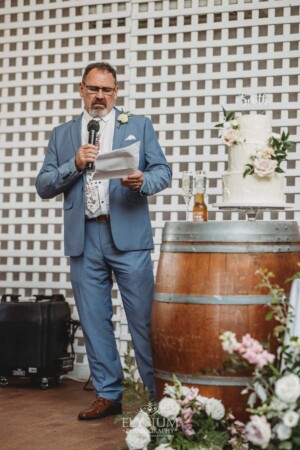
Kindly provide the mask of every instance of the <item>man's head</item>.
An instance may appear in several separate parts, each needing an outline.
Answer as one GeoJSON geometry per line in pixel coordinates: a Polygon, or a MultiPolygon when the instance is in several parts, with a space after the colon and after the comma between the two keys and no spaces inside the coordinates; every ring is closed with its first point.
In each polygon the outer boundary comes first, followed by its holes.
{"type": "Polygon", "coordinates": [[[94,63],[90,64],[86,67],[82,77],[82,80],[79,86],[80,95],[83,99],[84,103],[84,108],[93,116],[98,117],[102,117],[108,114],[114,106],[116,102],[118,89],[116,77],[116,70],[109,64],[105,62],[98,63],[94,63]]]}

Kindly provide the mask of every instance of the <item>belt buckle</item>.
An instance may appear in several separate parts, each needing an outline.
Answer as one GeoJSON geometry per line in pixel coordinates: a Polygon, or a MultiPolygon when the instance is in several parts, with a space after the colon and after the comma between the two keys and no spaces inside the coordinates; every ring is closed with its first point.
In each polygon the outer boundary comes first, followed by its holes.
{"type": "Polygon", "coordinates": [[[97,216],[95,220],[97,221],[95,222],[101,223],[105,223],[109,222],[109,216],[107,215],[101,215],[97,216]]]}

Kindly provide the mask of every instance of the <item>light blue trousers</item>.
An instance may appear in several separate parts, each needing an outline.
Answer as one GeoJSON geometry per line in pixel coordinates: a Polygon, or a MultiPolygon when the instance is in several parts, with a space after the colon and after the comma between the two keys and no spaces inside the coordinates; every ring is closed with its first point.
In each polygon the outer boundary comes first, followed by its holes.
{"type": "Polygon", "coordinates": [[[112,274],[114,275],[120,290],[135,353],[138,369],[144,385],[150,392],[150,397],[155,398],[155,387],[152,364],[150,332],[151,307],[153,298],[154,282],[150,250],[122,252],[117,250],[112,239],[110,225],[109,223],[98,223],[94,221],[86,221],[85,232],[85,245],[83,254],[78,257],[71,257],[71,281],[76,304],[84,335],[86,348],[93,384],[97,395],[113,401],[120,401],[122,397],[122,386],[123,374],[119,355],[116,344],[112,321],[113,310],[112,305],[111,292],[113,283],[112,274]]]}

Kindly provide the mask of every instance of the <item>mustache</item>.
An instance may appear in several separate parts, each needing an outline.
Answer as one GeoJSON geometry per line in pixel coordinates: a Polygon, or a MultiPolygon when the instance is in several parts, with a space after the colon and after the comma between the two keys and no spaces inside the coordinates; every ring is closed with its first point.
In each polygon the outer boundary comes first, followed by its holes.
{"type": "Polygon", "coordinates": [[[101,99],[103,100],[94,100],[91,105],[91,107],[94,107],[100,105],[98,106],[102,106],[106,107],[107,105],[105,99],[101,99]]]}

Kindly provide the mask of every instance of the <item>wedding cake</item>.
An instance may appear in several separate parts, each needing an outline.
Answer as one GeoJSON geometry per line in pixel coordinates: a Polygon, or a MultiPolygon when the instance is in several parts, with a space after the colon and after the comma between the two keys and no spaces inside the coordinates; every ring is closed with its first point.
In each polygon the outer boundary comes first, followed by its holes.
{"type": "Polygon", "coordinates": [[[222,177],[222,190],[224,203],[253,204],[267,205],[274,204],[284,204],[284,185],[285,179],[283,174],[283,170],[279,167],[281,162],[286,159],[286,152],[291,143],[287,141],[289,135],[282,132],[282,135],[272,133],[270,120],[266,115],[250,114],[238,116],[234,116],[234,113],[227,113],[224,109],[224,123],[216,125],[223,128],[221,139],[228,147],[228,168],[222,177]]]}

